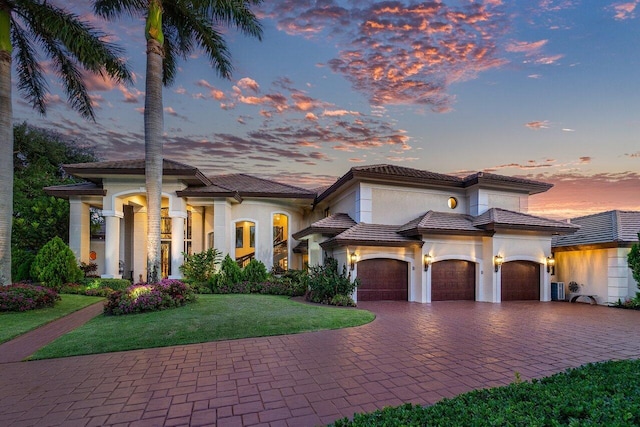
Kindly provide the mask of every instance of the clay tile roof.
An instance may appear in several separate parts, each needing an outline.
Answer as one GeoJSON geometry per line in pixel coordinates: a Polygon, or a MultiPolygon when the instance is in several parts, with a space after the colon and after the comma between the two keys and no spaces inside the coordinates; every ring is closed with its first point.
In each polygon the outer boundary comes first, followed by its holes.
{"type": "Polygon", "coordinates": [[[243,196],[271,196],[275,195],[283,197],[287,196],[304,198],[314,198],[315,194],[313,191],[298,187],[244,174],[230,174],[220,176],[210,177],[212,184],[237,191],[243,196]]]}
{"type": "Polygon", "coordinates": [[[409,178],[413,178],[437,181],[443,181],[455,183],[461,183],[462,179],[456,176],[448,175],[422,170],[386,164],[375,165],[354,167],[350,170],[360,174],[373,174],[391,177],[399,177],[404,179],[409,178]]]}
{"type": "MultiPolygon", "coordinates": [[[[145,159],[133,159],[129,160],[110,161],[68,164],[63,165],[64,170],[69,174],[88,179],[95,179],[100,178],[105,175],[145,175],[145,159]]],[[[206,177],[195,167],[182,163],[168,159],[163,159],[163,175],[175,176],[179,176],[186,180],[191,184],[196,185],[206,185],[210,183],[206,177]]]]}
{"type": "Polygon", "coordinates": [[[401,226],[397,231],[406,236],[428,234],[486,234],[486,231],[476,228],[473,224],[474,217],[463,214],[428,211],[427,213],[401,226]]]}
{"type": "Polygon", "coordinates": [[[487,230],[493,230],[502,228],[511,229],[547,231],[554,233],[573,233],[580,227],[575,225],[564,222],[511,211],[498,208],[492,208],[487,211],[473,220],[473,226],[487,230]]]}
{"type": "Polygon", "coordinates": [[[497,185],[501,187],[507,186],[516,188],[527,191],[529,195],[545,192],[554,186],[552,184],[521,178],[501,175],[484,172],[478,172],[464,178],[465,187],[467,187],[478,184],[489,185],[497,185]]]}
{"type": "Polygon", "coordinates": [[[73,195],[87,195],[106,196],[106,191],[102,187],[92,182],[83,182],[81,183],[52,186],[45,187],[43,190],[49,195],[62,198],[67,198],[73,195]]]}
{"type": "Polygon", "coordinates": [[[312,234],[320,234],[334,236],[356,225],[356,223],[347,213],[336,213],[313,223],[308,227],[294,234],[293,237],[298,240],[312,234]]]}
{"type": "Polygon", "coordinates": [[[640,232],[640,212],[636,211],[624,211],[614,210],[576,218],[570,220],[571,224],[579,225],[580,229],[575,233],[571,235],[555,237],[552,242],[552,247],[565,247],[585,245],[593,245],[613,243],[617,244],[628,245],[638,241],[638,232],[640,232]]]}
{"type": "Polygon", "coordinates": [[[425,243],[420,239],[403,236],[396,232],[398,226],[392,225],[388,225],[359,223],[334,237],[320,244],[323,249],[327,249],[339,246],[353,245],[370,246],[402,247],[421,246],[425,243]]]}

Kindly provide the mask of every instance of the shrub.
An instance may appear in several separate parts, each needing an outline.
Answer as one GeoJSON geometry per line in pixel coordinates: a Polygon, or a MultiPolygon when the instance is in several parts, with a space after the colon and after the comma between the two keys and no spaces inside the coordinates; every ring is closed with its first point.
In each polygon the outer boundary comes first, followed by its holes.
{"type": "Polygon", "coordinates": [[[242,281],[242,273],[241,269],[235,261],[227,254],[221,264],[220,272],[217,276],[215,280],[213,280],[215,286],[230,286],[238,283],[242,281]]]}
{"type": "Polygon", "coordinates": [[[185,261],[179,269],[186,279],[201,282],[207,282],[215,275],[221,261],[222,253],[215,248],[211,248],[206,251],[200,253],[192,254],[183,253],[185,261]]]}
{"type": "Polygon", "coordinates": [[[316,266],[310,267],[309,278],[309,290],[307,293],[307,300],[318,303],[330,304],[333,299],[336,295],[350,296],[356,288],[359,283],[357,279],[352,282],[344,265],[341,273],[338,272],[338,262],[333,258],[328,258],[323,266],[316,266]]]}
{"type": "MultiPolygon", "coordinates": [[[[633,277],[638,284],[640,284],[640,242],[634,244],[631,249],[627,256],[628,265],[632,272],[633,277]]],[[[640,233],[638,233],[638,238],[640,241],[640,233]]]]}
{"type": "Polygon", "coordinates": [[[357,305],[356,304],[350,296],[344,295],[336,295],[331,299],[330,303],[331,305],[347,307],[354,307],[357,305]]]}
{"type": "Polygon", "coordinates": [[[109,295],[104,308],[104,313],[110,315],[120,315],[160,310],[184,305],[189,302],[195,301],[196,297],[191,287],[178,280],[165,279],[155,284],[139,284],[133,285],[122,291],[115,291],[109,295]]]}
{"type": "Polygon", "coordinates": [[[130,280],[126,279],[106,278],[88,278],[80,281],[80,283],[85,284],[89,288],[93,289],[98,288],[104,288],[108,287],[114,290],[123,290],[132,285],[130,280]]]}
{"type": "Polygon", "coordinates": [[[19,282],[32,279],[30,272],[32,263],[35,259],[35,255],[31,252],[23,249],[16,248],[12,250],[12,278],[15,282],[19,282]]]}
{"type": "Polygon", "coordinates": [[[90,262],[89,263],[81,262],[79,266],[79,268],[83,271],[84,275],[84,277],[97,277],[96,275],[97,267],[98,267],[96,263],[90,262]]]}
{"type": "Polygon", "coordinates": [[[84,275],[78,266],[76,259],[73,253],[65,243],[57,235],[41,248],[36,256],[31,268],[31,275],[37,280],[46,286],[58,290],[64,283],[75,282],[79,281],[84,275]]]}
{"type": "Polygon", "coordinates": [[[256,259],[252,259],[248,264],[242,271],[242,280],[246,282],[257,283],[266,281],[268,277],[268,273],[265,265],[260,261],[256,259]]]}
{"type": "Polygon", "coordinates": [[[444,399],[432,406],[420,406],[408,404],[396,407],[389,407],[367,414],[355,414],[352,420],[344,418],[335,422],[334,426],[479,426],[640,426],[640,409],[638,405],[640,398],[640,360],[624,360],[592,364],[529,382],[516,382],[507,386],[472,391],[450,399],[444,399]]]}
{"type": "Polygon", "coordinates": [[[54,290],[39,286],[18,283],[7,286],[0,287],[0,311],[24,311],[48,307],[53,307],[56,301],[60,300],[60,296],[54,290]]]}

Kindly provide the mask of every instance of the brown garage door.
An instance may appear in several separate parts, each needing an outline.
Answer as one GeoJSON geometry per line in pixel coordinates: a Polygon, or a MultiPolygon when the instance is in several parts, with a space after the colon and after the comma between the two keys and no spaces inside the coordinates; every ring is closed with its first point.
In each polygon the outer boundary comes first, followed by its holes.
{"type": "Polygon", "coordinates": [[[458,300],[475,300],[475,264],[471,262],[459,260],[447,260],[433,263],[431,267],[431,301],[458,300]]]}
{"type": "Polygon", "coordinates": [[[372,259],[358,262],[357,267],[357,277],[360,281],[360,285],[357,289],[357,300],[362,301],[385,300],[408,300],[408,266],[406,262],[390,259],[372,259]]]}
{"type": "Polygon", "coordinates": [[[502,301],[525,300],[540,300],[540,264],[527,261],[514,261],[504,263],[501,268],[501,283],[502,301]]]}

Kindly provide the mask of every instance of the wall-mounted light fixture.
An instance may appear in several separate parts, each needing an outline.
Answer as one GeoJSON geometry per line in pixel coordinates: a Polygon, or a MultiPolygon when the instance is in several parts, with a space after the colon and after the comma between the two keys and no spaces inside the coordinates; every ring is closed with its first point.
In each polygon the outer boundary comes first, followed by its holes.
{"type": "Polygon", "coordinates": [[[550,255],[550,256],[546,258],[546,265],[547,273],[555,274],[555,260],[553,256],[553,254],[550,255]]]}
{"type": "Polygon", "coordinates": [[[495,272],[498,272],[500,268],[504,261],[503,257],[499,254],[495,256],[494,257],[494,262],[495,272]]]}
{"type": "Polygon", "coordinates": [[[423,264],[425,273],[427,271],[428,271],[430,264],[431,266],[432,260],[432,256],[429,254],[425,254],[423,258],[423,264]]]}
{"type": "Polygon", "coordinates": [[[350,265],[350,270],[354,270],[355,264],[357,261],[357,254],[354,252],[353,252],[349,255],[350,265]]]}

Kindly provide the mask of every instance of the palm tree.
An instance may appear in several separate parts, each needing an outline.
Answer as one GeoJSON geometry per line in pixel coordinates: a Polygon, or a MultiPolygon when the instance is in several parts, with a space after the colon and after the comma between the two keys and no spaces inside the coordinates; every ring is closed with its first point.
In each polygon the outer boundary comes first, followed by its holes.
{"type": "Polygon", "coordinates": [[[94,0],[94,9],[97,14],[107,19],[113,19],[122,15],[145,18],[146,56],[145,108],[144,115],[145,147],[145,174],[147,198],[147,282],[152,283],[159,279],[160,267],[161,234],[160,225],[163,157],[162,153],[163,115],[162,86],[168,86],[174,81],[177,69],[176,63],[178,55],[186,60],[196,48],[202,49],[217,73],[224,78],[230,77],[232,67],[226,44],[217,26],[234,26],[245,34],[261,39],[262,29],[250,6],[258,4],[263,0],[94,0]]]}
{"type": "Polygon", "coordinates": [[[12,54],[15,59],[19,91],[40,114],[46,114],[46,97],[48,91],[43,68],[38,59],[38,51],[48,58],[55,73],[61,79],[71,106],[87,119],[96,120],[90,99],[82,77],[81,68],[121,82],[131,82],[131,76],[120,57],[121,50],[103,40],[104,35],[74,14],[41,0],[0,0],[0,285],[11,284],[11,240],[13,193],[13,152],[12,93],[11,77],[12,67],[12,54]]]}

